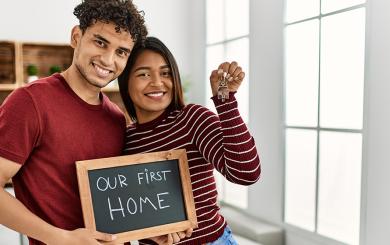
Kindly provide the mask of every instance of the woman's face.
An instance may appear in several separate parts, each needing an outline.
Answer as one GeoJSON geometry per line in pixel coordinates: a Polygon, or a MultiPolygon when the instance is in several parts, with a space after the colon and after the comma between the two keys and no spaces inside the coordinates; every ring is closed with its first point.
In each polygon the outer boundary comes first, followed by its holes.
{"type": "Polygon", "coordinates": [[[172,100],[173,92],[172,90],[173,84],[171,71],[165,59],[159,53],[149,50],[144,50],[137,58],[129,76],[128,86],[129,90],[129,94],[134,104],[138,123],[143,123],[148,122],[156,118],[162,114],[170,104],[172,100]]]}

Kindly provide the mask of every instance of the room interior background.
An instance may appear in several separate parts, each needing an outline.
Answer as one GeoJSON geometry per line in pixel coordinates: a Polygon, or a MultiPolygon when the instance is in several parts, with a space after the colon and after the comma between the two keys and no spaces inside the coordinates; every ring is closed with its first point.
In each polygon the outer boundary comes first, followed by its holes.
{"type": "MultiPolygon", "coordinates": [[[[241,18],[249,18],[249,55],[248,124],[255,139],[260,153],[262,164],[262,178],[257,184],[248,188],[247,207],[241,208],[242,212],[254,218],[282,228],[285,234],[285,245],[346,244],[341,242],[285,223],[285,94],[285,56],[284,52],[285,32],[285,18],[286,4],[285,0],[249,0],[249,15],[241,18]]],[[[389,244],[390,197],[387,193],[390,186],[390,179],[387,175],[390,171],[388,148],[390,136],[390,114],[387,108],[390,103],[390,68],[390,30],[387,25],[390,21],[390,2],[386,0],[366,0],[364,4],[366,18],[365,23],[366,34],[365,47],[364,90],[364,108],[362,132],[362,146],[359,245],[389,244]]],[[[159,37],[170,47],[177,59],[181,71],[191,82],[188,94],[188,101],[205,105],[207,104],[206,82],[207,72],[205,65],[207,54],[206,1],[178,0],[155,1],[149,0],[134,0],[138,7],[145,11],[145,17],[151,35],[159,37]]],[[[44,0],[28,1],[17,0],[3,2],[0,12],[0,40],[39,42],[48,43],[68,43],[71,27],[77,22],[72,14],[74,6],[78,4],[77,0],[57,1],[44,0]]],[[[0,235],[7,231],[1,227],[0,235]]],[[[345,94],[345,101],[350,98],[345,94]]]]}

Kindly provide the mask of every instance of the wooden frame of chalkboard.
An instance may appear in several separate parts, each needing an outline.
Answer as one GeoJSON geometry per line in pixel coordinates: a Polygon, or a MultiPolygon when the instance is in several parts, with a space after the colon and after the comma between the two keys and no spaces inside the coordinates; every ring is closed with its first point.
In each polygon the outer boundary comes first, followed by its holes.
{"type": "Polygon", "coordinates": [[[76,162],[77,175],[85,227],[91,230],[117,235],[115,242],[106,244],[115,244],[167,234],[197,227],[197,221],[186,152],[185,149],[175,150],[106,158],[76,162]]]}

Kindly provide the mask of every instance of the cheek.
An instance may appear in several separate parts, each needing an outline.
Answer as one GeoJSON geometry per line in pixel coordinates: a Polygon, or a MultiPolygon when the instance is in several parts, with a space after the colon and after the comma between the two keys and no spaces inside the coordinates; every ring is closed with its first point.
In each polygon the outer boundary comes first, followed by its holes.
{"type": "Polygon", "coordinates": [[[139,83],[137,87],[137,83],[129,83],[128,88],[129,92],[128,90],[130,97],[134,100],[136,98],[141,96],[142,94],[143,96],[142,92],[142,88],[139,83]]]}
{"type": "Polygon", "coordinates": [[[116,62],[118,71],[119,73],[123,72],[124,69],[127,63],[127,59],[120,59],[120,60],[116,62]]]}

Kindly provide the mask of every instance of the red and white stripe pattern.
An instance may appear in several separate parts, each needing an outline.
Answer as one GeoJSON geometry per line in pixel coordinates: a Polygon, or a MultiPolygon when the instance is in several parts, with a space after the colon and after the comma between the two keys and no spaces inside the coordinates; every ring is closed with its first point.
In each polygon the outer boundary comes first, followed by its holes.
{"type": "MultiPolygon", "coordinates": [[[[182,110],[173,111],[163,115],[151,122],[139,125],[132,125],[127,130],[126,145],[123,154],[132,154],[179,149],[186,149],[188,160],[199,228],[195,230],[190,238],[182,240],[179,244],[200,244],[215,241],[223,232],[226,223],[224,219],[218,212],[216,183],[212,172],[216,168],[228,181],[242,185],[249,185],[254,183],[260,178],[260,162],[254,140],[242,119],[237,108],[237,102],[232,92],[229,100],[222,103],[216,97],[212,98],[216,106],[218,115],[199,105],[189,104],[182,110]]],[[[139,243],[151,244],[146,240],[139,243]]]]}

